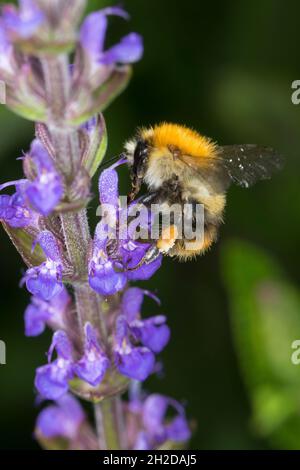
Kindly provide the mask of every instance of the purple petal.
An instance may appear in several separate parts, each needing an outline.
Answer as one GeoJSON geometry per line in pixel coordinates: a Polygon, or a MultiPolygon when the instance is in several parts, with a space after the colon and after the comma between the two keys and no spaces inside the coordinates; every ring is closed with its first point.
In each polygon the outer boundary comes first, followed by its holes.
{"type": "Polygon", "coordinates": [[[39,140],[35,139],[32,143],[29,156],[35,164],[37,169],[37,176],[34,181],[28,183],[26,190],[26,194],[31,204],[37,211],[46,216],[50,214],[61,200],[64,191],[63,186],[62,177],[56,170],[49,154],[45,148],[39,140]]]}
{"type": "Polygon", "coordinates": [[[99,55],[104,49],[105,38],[107,29],[107,15],[113,15],[120,16],[126,19],[129,18],[127,14],[122,8],[118,7],[109,7],[93,13],[89,14],[85,19],[81,27],[80,32],[80,42],[85,51],[96,59],[97,59],[99,55]]]}
{"type": "Polygon", "coordinates": [[[95,230],[94,245],[93,260],[94,258],[95,263],[104,263],[105,260],[107,260],[106,250],[107,244],[109,240],[109,235],[110,231],[108,226],[106,222],[102,219],[97,225],[95,230]]]}
{"type": "Polygon", "coordinates": [[[65,331],[61,330],[59,330],[54,333],[51,345],[50,346],[48,354],[48,361],[50,362],[54,350],[56,350],[59,357],[62,357],[63,359],[71,361],[72,359],[72,345],[65,331]]]}
{"type": "Polygon", "coordinates": [[[26,207],[24,199],[19,193],[15,193],[15,194],[11,196],[7,195],[0,195],[0,220],[4,221],[9,225],[14,228],[23,228],[31,224],[33,217],[32,211],[26,207]]]}
{"type": "Polygon", "coordinates": [[[48,174],[43,176],[43,181],[37,180],[29,184],[26,190],[26,194],[33,208],[41,214],[47,216],[52,212],[60,201],[63,193],[63,189],[60,176],[52,174],[48,174]]]}
{"type": "Polygon", "coordinates": [[[11,44],[7,36],[3,23],[3,21],[1,21],[0,24],[0,51],[1,55],[3,54],[7,54],[7,53],[11,46],[11,44]]]}
{"type": "Polygon", "coordinates": [[[50,364],[40,367],[36,371],[35,382],[35,386],[43,398],[48,399],[56,400],[65,394],[68,390],[68,381],[73,377],[71,364],[63,359],[58,359],[50,364]]]}
{"type": "Polygon", "coordinates": [[[98,385],[102,380],[108,367],[109,367],[110,363],[108,359],[101,348],[99,344],[96,336],[96,332],[90,323],[85,324],[85,333],[86,337],[84,351],[84,355],[78,362],[74,364],[73,370],[76,375],[83,380],[94,386],[98,385]]]}
{"type": "Polygon", "coordinates": [[[137,319],[141,313],[144,296],[146,295],[151,298],[160,306],[160,301],[158,297],[151,292],[146,290],[135,287],[132,287],[127,289],[123,295],[122,300],[121,309],[123,314],[126,318],[129,324],[137,319]]]}
{"type": "Polygon", "coordinates": [[[131,348],[128,352],[115,351],[115,361],[118,369],[120,373],[133,379],[141,381],[144,381],[153,371],[155,363],[155,358],[153,353],[149,349],[141,347],[131,348]]]}
{"type": "Polygon", "coordinates": [[[114,206],[118,206],[119,202],[118,180],[118,176],[117,172],[113,169],[107,169],[102,172],[99,179],[99,188],[100,202],[103,204],[108,204],[114,206]]]}
{"type": "Polygon", "coordinates": [[[85,418],[84,412],[79,402],[70,394],[66,394],[57,401],[57,404],[49,406],[42,410],[38,417],[36,427],[38,432],[46,438],[48,439],[56,437],[64,437],[68,439],[74,439],[76,436],[81,425],[85,418]]]}
{"type": "Polygon", "coordinates": [[[151,442],[150,442],[149,438],[145,432],[141,431],[138,435],[135,443],[134,446],[133,450],[152,450],[151,442]]]}
{"type": "Polygon", "coordinates": [[[115,341],[117,348],[123,348],[125,343],[125,340],[127,340],[129,336],[129,328],[128,324],[124,315],[119,315],[116,321],[115,336],[115,341]]]}
{"type": "Polygon", "coordinates": [[[25,322],[25,336],[36,336],[40,334],[45,330],[46,324],[56,329],[64,327],[64,318],[71,300],[70,296],[64,287],[62,291],[48,302],[36,297],[32,297],[30,305],[26,309],[24,318],[25,322]]]}
{"type": "Polygon", "coordinates": [[[57,262],[61,262],[61,257],[59,247],[57,241],[55,237],[50,231],[44,230],[39,234],[33,245],[33,249],[35,248],[36,244],[39,244],[43,250],[47,258],[53,261],[57,262]]]}
{"type": "Polygon", "coordinates": [[[161,432],[161,428],[163,425],[164,418],[169,405],[169,401],[168,397],[164,397],[163,395],[157,394],[152,394],[145,400],[143,408],[143,421],[144,425],[148,432],[152,433],[156,433],[157,431],[161,432]]]}
{"type": "Polygon", "coordinates": [[[64,286],[60,293],[59,294],[52,298],[48,305],[49,312],[51,313],[51,321],[58,324],[63,324],[64,323],[63,319],[64,315],[66,312],[71,301],[71,298],[66,288],[64,286]]]}
{"type": "Polygon", "coordinates": [[[120,291],[125,287],[127,280],[126,274],[122,272],[116,272],[113,264],[110,260],[103,264],[97,264],[93,262],[90,264],[89,281],[90,287],[97,292],[102,295],[112,295],[120,291]]]}
{"type": "Polygon", "coordinates": [[[9,39],[2,20],[0,18],[0,68],[2,72],[11,76],[15,73],[14,67],[14,63],[13,48],[11,43],[9,39]]]}
{"type": "Polygon", "coordinates": [[[34,161],[35,165],[36,163],[38,173],[42,172],[44,168],[50,169],[54,169],[54,165],[50,156],[47,150],[39,139],[34,139],[31,144],[30,148],[29,155],[34,161]]]}
{"type": "Polygon", "coordinates": [[[116,63],[120,63],[124,64],[136,62],[140,60],[143,54],[143,42],[142,38],[139,34],[135,33],[131,33],[126,36],[116,45],[112,47],[103,53],[100,59],[101,63],[106,65],[110,65],[116,63]]]}
{"type": "Polygon", "coordinates": [[[9,33],[12,33],[20,38],[27,39],[31,37],[41,25],[44,21],[45,17],[43,12],[37,8],[37,6],[33,0],[20,0],[20,6],[19,10],[15,7],[11,5],[6,5],[3,7],[2,16],[4,24],[9,33]]]}
{"type": "Polygon", "coordinates": [[[46,326],[46,322],[48,321],[51,316],[50,312],[48,311],[46,306],[39,306],[35,304],[31,303],[27,308],[25,312],[25,318],[24,316],[25,324],[25,335],[29,337],[34,337],[40,335],[44,331],[46,326]]]}
{"type": "Polygon", "coordinates": [[[63,290],[62,277],[62,271],[61,266],[54,262],[50,260],[48,260],[38,267],[28,269],[25,275],[24,280],[26,282],[26,286],[29,292],[38,297],[42,299],[47,301],[57,295],[63,290]]]}
{"type": "Polygon", "coordinates": [[[145,292],[141,288],[133,287],[126,290],[123,296],[121,306],[122,312],[125,316],[129,324],[130,323],[137,319],[138,315],[141,313],[141,309],[144,298],[145,292]]]}
{"type": "Polygon", "coordinates": [[[142,381],[146,379],[153,371],[155,363],[155,358],[153,353],[149,349],[141,347],[135,347],[131,344],[129,336],[130,332],[126,319],[124,315],[120,315],[117,319],[116,323],[115,338],[115,344],[114,348],[115,354],[115,362],[120,373],[136,380],[142,381]]]}
{"type": "Polygon", "coordinates": [[[178,416],[174,418],[172,422],[167,426],[167,435],[168,439],[173,441],[176,442],[180,442],[189,440],[191,436],[191,431],[185,416],[179,415],[178,416]]]}
{"type": "Polygon", "coordinates": [[[168,439],[178,442],[186,440],[190,437],[190,431],[185,416],[184,408],[176,401],[158,394],[151,395],[145,400],[143,410],[143,423],[147,431],[155,440],[158,445],[168,439]],[[170,421],[165,419],[169,407],[173,408],[178,414],[170,421]]]}
{"type": "Polygon", "coordinates": [[[98,56],[99,52],[104,49],[104,44],[107,28],[107,18],[100,11],[92,13],[86,17],[81,27],[80,32],[80,41],[81,45],[86,51],[86,52],[92,56],[98,56]]]}
{"type": "Polygon", "coordinates": [[[130,325],[133,332],[136,337],[143,345],[151,350],[156,353],[160,353],[165,347],[169,341],[170,337],[170,330],[166,323],[166,316],[156,316],[150,318],[143,321],[137,321],[130,325]]]}

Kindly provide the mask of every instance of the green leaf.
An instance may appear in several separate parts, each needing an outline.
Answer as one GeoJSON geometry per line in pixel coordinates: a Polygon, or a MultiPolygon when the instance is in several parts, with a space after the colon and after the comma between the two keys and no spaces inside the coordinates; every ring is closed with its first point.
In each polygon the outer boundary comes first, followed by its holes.
{"type": "Polygon", "coordinates": [[[7,107],[16,114],[21,117],[28,120],[33,121],[37,121],[41,122],[45,121],[46,117],[45,110],[42,108],[37,108],[39,107],[34,108],[30,106],[26,106],[26,104],[13,100],[8,100],[7,103],[7,107]]]}
{"type": "Polygon", "coordinates": [[[33,243],[37,236],[37,233],[33,232],[29,232],[26,228],[24,229],[11,228],[8,224],[1,222],[4,228],[10,239],[21,256],[23,260],[28,267],[38,266],[45,261],[45,256],[40,246],[37,244],[33,252],[32,247],[33,243]]]}
{"type": "Polygon", "coordinates": [[[47,116],[45,102],[37,96],[33,94],[31,89],[27,82],[34,81],[31,75],[20,74],[18,78],[17,90],[12,88],[8,86],[6,89],[6,104],[8,108],[18,115],[26,119],[33,121],[37,121],[44,122],[47,116]]]}
{"type": "Polygon", "coordinates": [[[232,328],[243,375],[251,399],[253,415],[252,422],[255,430],[264,436],[269,436],[271,440],[286,448],[300,448],[300,403],[299,399],[300,391],[300,367],[292,363],[291,358],[293,352],[292,343],[300,337],[300,292],[292,285],[286,279],[278,264],[265,252],[247,243],[237,241],[226,244],[223,254],[223,275],[229,298],[232,328]],[[294,437],[296,428],[298,437],[294,437]]]}

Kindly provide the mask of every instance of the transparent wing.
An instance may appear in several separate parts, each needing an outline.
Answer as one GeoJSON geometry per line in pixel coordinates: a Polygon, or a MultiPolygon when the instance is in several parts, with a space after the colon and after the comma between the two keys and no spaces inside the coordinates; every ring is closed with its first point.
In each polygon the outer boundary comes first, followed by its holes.
{"type": "Polygon", "coordinates": [[[271,148],[255,145],[231,145],[227,146],[219,147],[219,156],[218,154],[219,165],[225,170],[225,174],[229,177],[231,181],[240,186],[247,188],[253,185],[256,181],[261,180],[269,179],[273,173],[282,169],[284,162],[283,156],[281,156],[271,148]]]}

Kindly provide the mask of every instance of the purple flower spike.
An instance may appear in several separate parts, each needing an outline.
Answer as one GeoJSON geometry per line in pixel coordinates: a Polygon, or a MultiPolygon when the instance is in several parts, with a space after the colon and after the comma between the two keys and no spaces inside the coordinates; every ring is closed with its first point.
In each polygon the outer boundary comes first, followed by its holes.
{"type": "Polygon", "coordinates": [[[185,415],[184,408],[176,401],[170,398],[157,394],[151,395],[145,400],[143,408],[143,423],[147,433],[156,446],[161,444],[167,440],[171,440],[175,442],[182,442],[188,440],[191,434],[185,415]],[[167,411],[170,406],[176,413],[176,416],[170,420],[167,419],[167,411]]]}
{"type": "Polygon", "coordinates": [[[45,329],[46,325],[48,325],[52,328],[57,329],[64,327],[64,318],[71,300],[67,291],[64,287],[63,290],[48,302],[45,301],[37,297],[32,297],[30,305],[26,309],[24,317],[25,323],[25,336],[39,336],[45,329]]]}
{"type": "Polygon", "coordinates": [[[46,256],[46,261],[39,266],[27,270],[23,280],[26,284],[27,289],[34,295],[46,301],[47,301],[60,293],[63,289],[62,278],[62,274],[63,268],[58,245],[54,235],[48,231],[42,231],[36,241],[34,245],[39,243],[46,256]]]}
{"type": "Polygon", "coordinates": [[[141,36],[135,33],[130,34],[121,39],[120,43],[105,51],[105,40],[108,22],[107,21],[107,15],[116,15],[128,20],[128,14],[122,9],[118,7],[112,7],[110,8],[106,8],[94,13],[88,15],[82,25],[80,32],[80,43],[86,53],[95,64],[99,64],[111,65],[117,63],[122,63],[124,64],[136,62],[142,57],[143,51],[143,44],[141,36]]]}
{"type": "Polygon", "coordinates": [[[19,9],[12,5],[4,5],[2,12],[2,17],[4,25],[9,34],[15,37],[23,39],[29,39],[35,33],[45,20],[45,15],[38,7],[34,0],[19,0],[19,9]]]}
{"type": "Polygon", "coordinates": [[[88,383],[93,386],[97,386],[101,382],[110,363],[108,359],[99,345],[96,334],[95,330],[90,323],[86,323],[85,328],[85,339],[84,356],[75,364],[73,369],[76,375],[80,378],[88,383]]]}
{"type": "Polygon", "coordinates": [[[60,201],[63,194],[63,185],[62,178],[56,170],[52,160],[48,152],[39,140],[35,139],[32,143],[29,155],[32,159],[36,167],[37,172],[37,176],[35,180],[27,183],[26,194],[33,208],[43,215],[45,216],[49,215],[60,201]]]}
{"type": "Polygon", "coordinates": [[[56,400],[66,393],[68,390],[68,383],[73,377],[72,346],[65,331],[60,330],[55,333],[48,354],[49,362],[55,349],[58,356],[56,360],[44,366],[40,367],[36,370],[35,385],[38,391],[43,398],[56,400]]]}
{"type": "Polygon", "coordinates": [[[137,347],[133,346],[130,340],[130,330],[124,316],[120,316],[117,321],[115,340],[116,338],[115,351],[115,361],[120,373],[133,379],[140,381],[144,381],[153,371],[155,363],[155,356],[147,347],[137,347]]]}
{"type": "Polygon", "coordinates": [[[36,428],[36,432],[47,439],[62,437],[69,439],[75,439],[78,434],[80,428],[85,419],[85,414],[78,400],[76,400],[71,394],[66,394],[57,400],[56,404],[51,405],[42,410],[37,419],[36,428]]]}

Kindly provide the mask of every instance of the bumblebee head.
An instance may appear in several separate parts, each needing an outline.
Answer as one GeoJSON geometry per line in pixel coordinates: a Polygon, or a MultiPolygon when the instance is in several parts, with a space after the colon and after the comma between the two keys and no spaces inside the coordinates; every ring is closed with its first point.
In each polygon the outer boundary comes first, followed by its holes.
{"type": "Polygon", "coordinates": [[[146,139],[141,138],[137,138],[130,141],[125,144],[125,153],[127,157],[127,161],[130,168],[130,171],[132,183],[132,188],[131,192],[129,196],[129,202],[133,201],[140,190],[146,171],[148,162],[149,152],[149,144],[146,139]]]}

